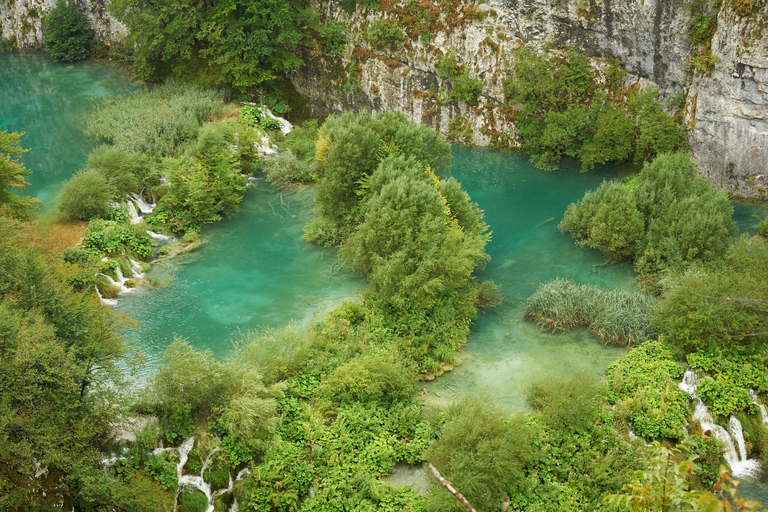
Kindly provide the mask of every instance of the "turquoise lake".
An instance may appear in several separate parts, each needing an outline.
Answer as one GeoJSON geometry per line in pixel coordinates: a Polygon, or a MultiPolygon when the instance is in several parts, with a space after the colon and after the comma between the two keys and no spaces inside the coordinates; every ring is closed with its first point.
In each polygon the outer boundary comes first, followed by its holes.
{"type": "MultiPolygon", "coordinates": [[[[487,249],[493,259],[478,276],[500,284],[505,304],[480,316],[460,357],[463,363],[450,372],[424,385],[421,394],[425,405],[446,404],[460,396],[488,396],[511,411],[524,409],[523,390],[533,380],[584,370],[597,376],[624,351],[599,345],[584,329],[560,335],[543,334],[522,318],[525,300],[541,283],[560,276],[611,288],[634,289],[634,273],[629,265],[606,265],[599,252],[579,248],[556,228],[567,206],[604,180],[622,174],[621,170],[608,169],[582,174],[572,165],[551,173],[535,170],[524,157],[513,153],[454,147],[453,174],[482,208],[494,235],[487,249]]],[[[207,244],[195,252],[153,265],[149,275],[166,284],[159,289],[141,288],[119,297],[116,308],[141,322],[139,328],[126,334],[149,356],[143,375],[148,376],[163,350],[175,336],[187,337],[195,347],[212,350],[218,357],[226,357],[238,332],[263,327],[279,327],[292,322],[307,325],[329,308],[347,299],[358,300],[367,283],[352,270],[340,268],[334,251],[311,246],[300,237],[312,210],[312,190],[283,194],[260,179],[246,195],[236,216],[205,228],[201,236],[207,244]]],[[[26,132],[21,145],[32,150],[24,158],[32,174],[27,192],[51,205],[60,184],[83,166],[95,143],[82,132],[84,123],[97,100],[128,94],[143,88],[118,66],[91,62],[68,65],[50,63],[41,53],[0,54],[0,129],[26,132]]],[[[765,205],[745,201],[736,203],[734,217],[743,232],[753,233],[766,212],[765,205]]],[[[755,485],[749,493],[764,492],[765,486],[755,485]]]]}

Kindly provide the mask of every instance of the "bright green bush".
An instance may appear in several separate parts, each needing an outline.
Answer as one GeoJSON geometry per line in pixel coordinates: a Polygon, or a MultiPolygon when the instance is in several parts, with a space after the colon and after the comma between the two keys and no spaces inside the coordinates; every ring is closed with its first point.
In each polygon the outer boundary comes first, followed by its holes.
{"type": "Polygon", "coordinates": [[[282,151],[277,155],[266,160],[265,169],[268,181],[279,188],[286,189],[286,188],[295,187],[298,182],[308,181],[310,172],[308,164],[303,160],[299,160],[292,151],[282,151]]]}
{"type": "Polygon", "coordinates": [[[117,147],[126,151],[140,152],[155,157],[172,155],[181,144],[197,137],[200,125],[223,106],[222,93],[201,88],[197,86],[170,82],[154,88],[150,91],[126,97],[107,100],[97,107],[88,124],[87,133],[100,140],[112,143],[117,147]]]}
{"type": "Polygon", "coordinates": [[[617,183],[605,183],[595,191],[589,191],[579,203],[569,205],[560,227],[564,231],[569,231],[579,244],[599,249],[611,259],[632,258],[638,271],[651,274],[665,269],[683,267],[695,261],[713,261],[723,256],[730,245],[736,229],[731,217],[733,210],[725,193],[713,190],[710,184],[696,175],[695,165],[690,154],[686,153],[662,154],[641,169],[639,174],[623,187],[617,183]]]}
{"type": "Polygon", "coordinates": [[[577,432],[588,430],[592,426],[600,404],[598,389],[598,381],[593,377],[585,373],[576,373],[568,377],[544,378],[534,381],[525,393],[526,400],[532,409],[541,413],[544,420],[551,429],[569,429],[577,432]]]}
{"type": "Polygon", "coordinates": [[[371,47],[377,50],[390,49],[396,49],[397,45],[405,39],[405,35],[402,30],[396,23],[378,18],[376,18],[370,23],[366,37],[371,47]]]}
{"type": "Polygon", "coordinates": [[[616,404],[616,415],[630,423],[637,434],[646,438],[660,438],[681,439],[685,436],[688,414],[688,396],[676,386],[684,370],[675,360],[670,350],[660,341],[649,341],[631,350],[627,355],[608,366],[605,379],[608,385],[607,398],[610,404],[616,404]]]}
{"type": "Polygon", "coordinates": [[[90,252],[99,256],[107,255],[112,256],[117,255],[127,248],[131,255],[144,259],[149,258],[152,254],[152,249],[150,243],[151,238],[144,229],[124,223],[110,220],[94,219],[89,224],[81,246],[90,252]]]}
{"type": "Polygon", "coordinates": [[[655,330],[651,320],[652,315],[659,307],[659,301],[652,296],[639,292],[631,292],[616,290],[603,290],[594,285],[578,285],[567,279],[557,279],[541,285],[526,303],[526,316],[535,321],[541,330],[564,331],[579,325],[585,326],[603,342],[630,346],[638,344],[655,337],[655,330]]]}
{"type": "Polygon", "coordinates": [[[112,188],[119,199],[130,193],[139,193],[143,187],[157,186],[160,182],[159,176],[150,164],[150,160],[145,154],[124,150],[114,146],[102,145],[94,150],[88,157],[88,169],[98,171],[112,188]]]}
{"type": "Polygon", "coordinates": [[[84,59],[89,56],[94,37],[94,30],[90,27],[87,17],[78,10],[73,1],[58,0],[55,8],[47,13],[43,22],[43,40],[46,51],[54,61],[65,61],[70,62],[84,59]]]}
{"type": "Polygon", "coordinates": [[[356,403],[375,403],[389,406],[397,402],[409,401],[415,390],[416,375],[412,368],[408,368],[404,365],[402,356],[395,352],[391,351],[371,351],[358,357],[339,367],[325,380],[320,389],[320,394],[327,397],[335,403],[342,405],[350,405],[356,403]]]}
{"type": "MultiPolygon", "coordinates": [[[[526,487],[524,468],[532,456],[530,432],[518,418],[510,419],[488,400],[474,399],[455,403],[447,412],[446,422],[438,433],[438,437],[425,454],[426,460],[432,463],[453,486],[460,491],[477,510],[495,510],[500,507],[504,494],[517,494],[526,487]]],[[[445,488],[441,487],[427,496],[427,511],[441,512],[465,510],[445,488]]]]}
{"type": "Polygon", "coordinates": [[[313,340],[310,332],[299,328],[293,324],[278,330],[268,329],[261,331],[250,331],[243,333],[237,343],[237,352],[235,357],[247,364],[256,367],[263,376],[265,382],[270,383],[281,381],[300,372],[310,357],[310,346],[313,340]]]}
{"type": "Polygon", "coordinates": [[[458,102],[463,101],[471,105],[476,105],[483,85],[481,80],[469,78],[469,70],[463,65],[459,64],[453,51],[449,51],[446,55],[439,57],[436,66],[437,75],[446,80],[451,84],[451,88],[448,94],[451,100],[458,102]]]}
{"type": "Polygon", "coordinates": [[[114,191],[103,175],[93,170],[84,170],[77,173],[64,184],[58,198],[58,208],[65,218],[70,219],[89,220],[107,213],[114,191]]]}
{"type": "Polygon", "coordinates": [[[600,250],[611,260],[631,259],[635,256],[638,246],[644,235],[644,224],[642,215],[638,212],[631,194],[620,182],[605,182],[595,191],[588,191],[578,203],[572,203],[567,209],[559,227],[562,232],[569,231],[578,244],[600,250]]]}
{"type": "Polygon", "coordinates": [[[654,325],[681,354],[702,350],[709,351],[719,351],[724,355],[741,355],[753,357],[762,353],[768,342],[768,314],[765,305],[768,300],[765,283],[768,279],[768,244],[762,238],[756,237],[751,239],[739,238],[723,260],[670,273],[662,282],[663,303],[654,319],[654,325]]]}

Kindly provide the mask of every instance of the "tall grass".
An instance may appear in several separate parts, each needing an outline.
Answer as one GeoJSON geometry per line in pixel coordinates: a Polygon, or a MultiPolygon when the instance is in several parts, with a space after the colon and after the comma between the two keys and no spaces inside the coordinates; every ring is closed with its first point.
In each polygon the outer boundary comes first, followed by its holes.
{"type": "Polygon", "coordinates": [[[567,279],[556,279],[542,285],[526,302],[526,317],[536,322],[540,329],[551,331],[565,331],[576,326],[585,326],[604,343],[629,346],[638,344],[655,337],[655,331],[651,322],[651,315],[661,302],[657,299],[644,293],[601,289],[592,284],[578,285],[567,279]]]}
{"type": "Polygon", "coordinates": [[[223,107],[223,93],[191,85],[171,82],[154,88],[150,91],[127,97],[108,100],[97,107],[88,124],[87,131],[88,135],[113,144],[122,150],[143,152],[156,157],[172,155],[180,144],[197,137],[199,126],[223,107]]]}

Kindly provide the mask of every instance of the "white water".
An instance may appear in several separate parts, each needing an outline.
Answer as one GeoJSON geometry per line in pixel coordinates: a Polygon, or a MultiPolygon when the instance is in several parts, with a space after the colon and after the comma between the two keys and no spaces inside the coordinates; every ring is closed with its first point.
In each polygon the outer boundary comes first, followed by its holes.
{"type": "Polygon", "coordinates": [[[168,235],[158,233],[148,230],[147,231],[151,238],[162,241],[167,241],[169,242],[175,240],[175,237],[168,235]]]}
{"type": "Polygon", "coordinates": [[[698,382],[698,377],[694,371],[690,369],[685,372],[682,382],[677,386],[697,400],[697,404],[692,419],[699,421],[703,433],[709,431],[723,446],[725,450],[724,457],[731,468],[734,477],[755,476],[760,472],[760,461],[747,459],[745,444],[742,426],[738,419],[732,415],[729,420],[729,431],[715,423],[707,407],[696,394],[696,390],[698,382]]]}
{"type": "MultiPolygon", "coordinates": [[[[192,487],[198,490],[204,494],[208,501],[208,506],[205,512],[213,512],[216,498],[228,492],[232,492],[234,484],[250,474],[250,470],[246,468],[240,471],[234,480],[230,474],[227,488],[218,490],[214,492],[209,483],[205,481],[204,476],[205,472],[209,470],[213,457],[220,449],[216,446],[209,452],[203,464],[199,475],[183,475],[183,469],[188,459],[188,455],[194,445],[195,439],[192,436],[184,441],[178,449],[179,457],[179,462],[176,467],[178,482],[174,505],[174,511],[177,510],[179,496],[185,487],[192,487]]],[[[161,448],[155,449],[151,454],[158,455],[166,451],[173,451],[177,449],[173,448],[161,448]]],[[[236,499],[232,506],[231,510],[237,512],[239,509],[236,499]]]]}
{"type": "Polygon", "coordinates": [[[759,409],[761,413],[761,420],[764,425],[768,426],[768,411],[766,411],[766,406],[758,402],[756,394],[753,389],[752,391],[750,388],[749,393],[751,398],[753,402],[759,409]]]}
{"type": "Polygon", "coordinates": [[[135,203],[142,215],[147,215],[151,213],[156,205],[155,203],[149,203],[143,198],[143,189],[142,192],[138,194],[129,194],[129,198],[135,203]]]}
{"type": "Polygon", "coordinates": [[[142,218],[139,214],[133,201],[129,200],[127,203],[127,207],[130,217],[130,222],[132,225],[137,224],[141,222],[142,218]]]}

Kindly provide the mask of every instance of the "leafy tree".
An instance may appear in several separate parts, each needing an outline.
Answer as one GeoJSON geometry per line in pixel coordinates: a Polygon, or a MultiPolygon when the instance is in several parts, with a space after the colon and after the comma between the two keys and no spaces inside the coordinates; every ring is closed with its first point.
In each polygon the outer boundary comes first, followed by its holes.
{"type": "Polygon", "coordinates": [[[122,198],[131,193],[140,193],[141,189],[145,187],[158,185],[160,181],[156,171],[151,168],[148,156],[143,153],[125,150],[118,147],[107,145],[102,145],[95,149],[88,157],[88,169],[96,171],[103,176],[118,198],[122,198]]]}
{"type": "Polygon", "coordinates": [[[29,150],[22,149],[18,141],[25,133],[12,132],[12,134],[3,129],[0,133],[0,215],[8,216],[21,220],[29,220],[33,215],[39,201],[28,196],[23,197],[15,193],[12,189],[22,192],[27,184],[24,178],[32,173],[18,160],[29,150]]]}
{"type": "Polygon", "coordinates": [[[94,36],[94,30],[90,27],[87,17],[76,8],[74,1],[58,0],[55,8],[48,12],[43,22],[43,39],[46,51],[54,61],[65,61],[70,62],[84,59],[89,56],[94,36]]]}
{"type": "Polygon", "coordinates": [[[114,191],[103,175],[94,170],[84,170],[78,172],[68,181],[64,184],[58,199],[58,209],[68,219],[90,220],[95,217],[103,216],[107,213],[114,191]]]}
{"type": "MultiPolygon", "coordinates": [[[[448,411],[446,422],[439,432],[438,437],[425,454],[425,459],[433,464],[467,499],[478,510],[495,510],[501,505],[504,495],[521,491],[525,485],[524,468],[532,455],[528,429],[517,419],[510,420],[496,407],[483,400],[466,400],[453,405],[448,411]]],[[[447,490],[441,488],[428,495],[427,511],[460,511],[464,509],[447,490]]]]}
{"type": "Polygon", "coordinates": [[[133,48],[132,59],[141,78],[156,80],[171,77],[183,79],[195,79],[210,86],[229,85],[241,91],[272,80],[287,71],[304,64],[298,55],[299,44],[303,39],[302,18],[303,0],[280,1],[276,0],[226,0],[214,3],[186,0],[178,2],[125,0],[116,0],[108,7],[128,26],[127,46],[133,48]]]}
{"type": "Polygon", "coordinates": [[[727,253],[725,260],[676,272],[663,281],[663,304],[654,319],[654,324],[670,343],[683,353],[693,352],[699,350],[720,350],[725,353],[758,354],[765,349],[768,338],[768,295],[765,289],[765,283],[768,278],[768,244],[759,238],[747,239],[741,237],[727,253]]]}

